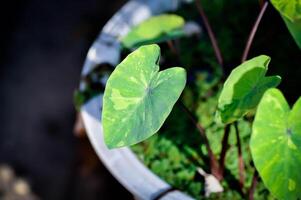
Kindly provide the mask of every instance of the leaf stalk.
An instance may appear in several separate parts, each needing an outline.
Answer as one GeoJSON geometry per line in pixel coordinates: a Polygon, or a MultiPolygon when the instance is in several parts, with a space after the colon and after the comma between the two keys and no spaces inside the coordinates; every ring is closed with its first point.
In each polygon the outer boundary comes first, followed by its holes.
{"type": "Polygon", "coordinates": [[[269,4],[269,2],[267,1],[265,1],[256,20],[250,33],[248,39],[242,56],[241,61],[242,62],[246,61],[247,58],[252,44],[256,33],[260,23],[267,8],[269,4]]]}
{"type": "Polygon", "coordinates": [[[219,164],[212,150],[204,128],[200,123],[198,123],[194,116],[186,106],[181,102],[180,103],[180,104],[182,108],[187,115],[191,121],[195,126],[204,140],[206,148],[207,149],[210,162],[211,174],[215,176],[218,180],[221,180],[222,178],[219,168],[219,164]]]}
{"type": "Polygon", "coordinates": [[[212,46],[214,50],[215,56],[221,68],[223,75],[224,73],[223,58],[221,52],[220,48],[219,48],[217,40],[215,35],[212,29],[206,14],[205,13],[201,3],[201,0],[195,0],[196,7],[204,23],[206,29],[208,33],[212,46]]]}
{"type": "Polygon", "coordinates": [[[223,178],[225,169],[225,164],[226,154],[229,147],[228,142],[228,140],[230,132],[230,125],[228,125],[230,124],[226,125],[224,129],[224,133],[222,141],[222,148],[220,156],[219,165],[220,163],[220,172],[223,178]]]}

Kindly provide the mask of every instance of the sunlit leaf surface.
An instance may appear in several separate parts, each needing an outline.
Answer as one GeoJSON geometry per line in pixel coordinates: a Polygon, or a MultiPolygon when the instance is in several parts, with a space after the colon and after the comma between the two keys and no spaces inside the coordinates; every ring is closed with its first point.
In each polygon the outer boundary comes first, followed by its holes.
{"type": "Polygon", "coordinates": [[[267,188],[279,199],[288,200],[295,200],[301,198],[301,175],[300,171],[301,161],[301,98],[297,101],[291,110],[280,90],[276,89],[269,89],[264,95],[258,107],[253,127],[250,146],[253,159],[256,167],[267,188]]]}
{"type": "Polygon", "coordinates": [[[281,78],[278,76],[265,76],[268,69],[268,65],[270,61],[270,57],[263,55],[261,55],[245,62],[233,70],[227,79],[225,83],[218,102],[218,114],[221,119],[223,123],[229,123],[233,122],[242,117],[250,111],[256,108],[262,96],[266,90],[270,88],[275,87],[280,83],[281,78]]]}
{"type": "Polygon", "coordinates": [[[128,48],[132,48],[147,44],[157,43],[168,40],[177,38],[184,35],[182,28],[184,24],[184,20],[182,17],[172,14],[164,14],[162,15],[154,16],[135,27],[122,39],[122,44],[128,48]]]}
{"type": "Polygon", "coordinates": [[[174,105],[178,99],[186,84],[186,73],[185,69],[179,67],[175,67],[160,71],[158,65],[160,54],[160,49],[158,45],[148,45],[139,48],[124,59],[116,68],[108,80],[104,94],[103,103],[103,114],[102,116],[104,132],[104,138],[107,145],[110,148],[120,147],[135,144],[146,139],[158,131],[171,111],[174,105]]]}
{"type": "Polygon", "coordinates": [[[301,47],[301,0],[271,0],[271,1],[275,8],[279,11],[287,26],[289,30],[299,47],[300,49],[301,47]]]}

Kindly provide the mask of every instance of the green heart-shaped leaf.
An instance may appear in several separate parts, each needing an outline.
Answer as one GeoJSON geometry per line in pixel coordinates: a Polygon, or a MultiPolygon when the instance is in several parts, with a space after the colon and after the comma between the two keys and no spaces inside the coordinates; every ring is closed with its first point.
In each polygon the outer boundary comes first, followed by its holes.
{"type": "Polygon", "coordinates": [[[281,92],[277,89],[269,89],[262,98],[258,107],[253,126],[250,145],[252,155],[255,165],[267,188],[279,199],[292,200],[301,199],[301,169],[300,171],[301,163],[301,98],[296,102],[291,111],[289,106],[281,92]]]}
{"type": "Polygon", "coordinates": [[[184,19],[178,15],[170,14],[164,14],[162,15],[154,16],[135,27],[122,39],[122,44],[128,48],[132,48],[147,44],[157,43],[168,40],[177,38],[184,35],[184,31],[181,29],[184,24],[184,19]]]}
{"type": "Polygon", "coordinates": [[[250,111],[256,108],[262,96],[266,90],[270,88],[275,87],[280,83],[281,79],[279,76],[274,76],[266,77],[265,75],[268,69],[268,65],[270,61],[270,57],[263,55],[261,55],[245,62],[233,70],[227,79],[225,83],[222,91],[218,101],[218,115],[221,119],[223,123],[231,123],[237,120],[242,117],[250,111]]]}
{"type": "Polygon", "coordinates": [[[178,99],[186,84],[186,73],[185,69],[178,67],[170,68],[159,72],[159,68],[158,64],[160,55],[160,49],[158,45],[148,45],[139,48],[128,56],[118,65],[109,78],[105,90],[103,100],[103,112],[102,116],[105,142],[109,148],[115,148],[135,144],[146,139],[158,131],[170,113],[174,105],[178,99]]]}
{"type": "Polygon", "coordinates": [[[275,8],[279,11],[289,30],[299,47],[300,49],[301,47],[301,0],[271,0],[272,3],[275,8]]]}

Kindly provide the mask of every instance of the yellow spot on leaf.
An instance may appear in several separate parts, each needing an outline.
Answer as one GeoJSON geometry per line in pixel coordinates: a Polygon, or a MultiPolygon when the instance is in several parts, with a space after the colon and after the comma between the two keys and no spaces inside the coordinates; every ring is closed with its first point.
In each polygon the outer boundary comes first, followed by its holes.
{"type": "Polygon", "coordinates": [[[123,146],[124,146],[125,143],[122,141],[120,141],[117,145],[118,147],[123,146]]]}
{"type": "Polygon", "coordinates": [[[294,180],[290,179],[289,178],[288,187],[289,191],[294,191],[296,187],[296,182],[294,180]]]}
{"type": "Polygon", "coordinates": [[[284,137],[285,136],[280,136],[279,135],[278,140],[282,140],[284,137]]]}
{"type": "Polygon", "coordinates": [[[114,105],[114,109],[118,110],[122,110],[125,109],[132,104],[137,104],[140,100],[142,98],[132,97],[125,97],[120,94],[119,90],[115,89],[112,89],[112,93],[110,98],[114,105]]]}
{"type": "Polygon", "coordinates": [[[130,77],[130,80],[135,83],[138,84],[139,84],[138,80],[136,78],[132,77],[130,77]]]}
{"type": "Polygon", "coordinates": [[[297,149],[296,145],[292,142],[291,138],[288,138],[288,139],[287,143],[289,148],[293,150],[296,150],[297,149]]]}
{"type": "Polygon", "coordinates": [[[143,85],[146,87],[148,84],[144,74],[142,73],[140,73],[140,79],[143,85]]]}
{"type": "Polygon", "coordinates": [[[270,95],[266,96],[266,101],[270,103],[275,104],[273,106],[279,109],[282,109],[282,105],[281,104],[274,96],[270,95]]]}

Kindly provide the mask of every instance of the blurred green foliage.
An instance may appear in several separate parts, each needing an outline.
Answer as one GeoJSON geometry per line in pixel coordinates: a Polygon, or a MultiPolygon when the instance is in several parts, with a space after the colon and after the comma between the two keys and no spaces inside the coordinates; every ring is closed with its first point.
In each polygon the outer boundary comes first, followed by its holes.
{"type": "Polygon", "coordinates": [[[73,96],[73,101],[76,109],[79,110],[81,106],[94,97],[104,92],[105,84],[106,81],[113,70],[112,66],[108,64],[102,64],[97,66],[90,72],[90,73],[85,76],[81,78],[81,83],[85,86],[81,89],[75,90],[73,96]]]}
{"type": "Polygon", "coordinates": [[[122,45],[127,48],[135,48],[144,45],[163,42],[181,37],[185,34],[182,29],[185,23],[183,17],[172,14],[163,14],[156,16],[152,17],[136,26],[123,38],[121,40],[122,45]]]}

